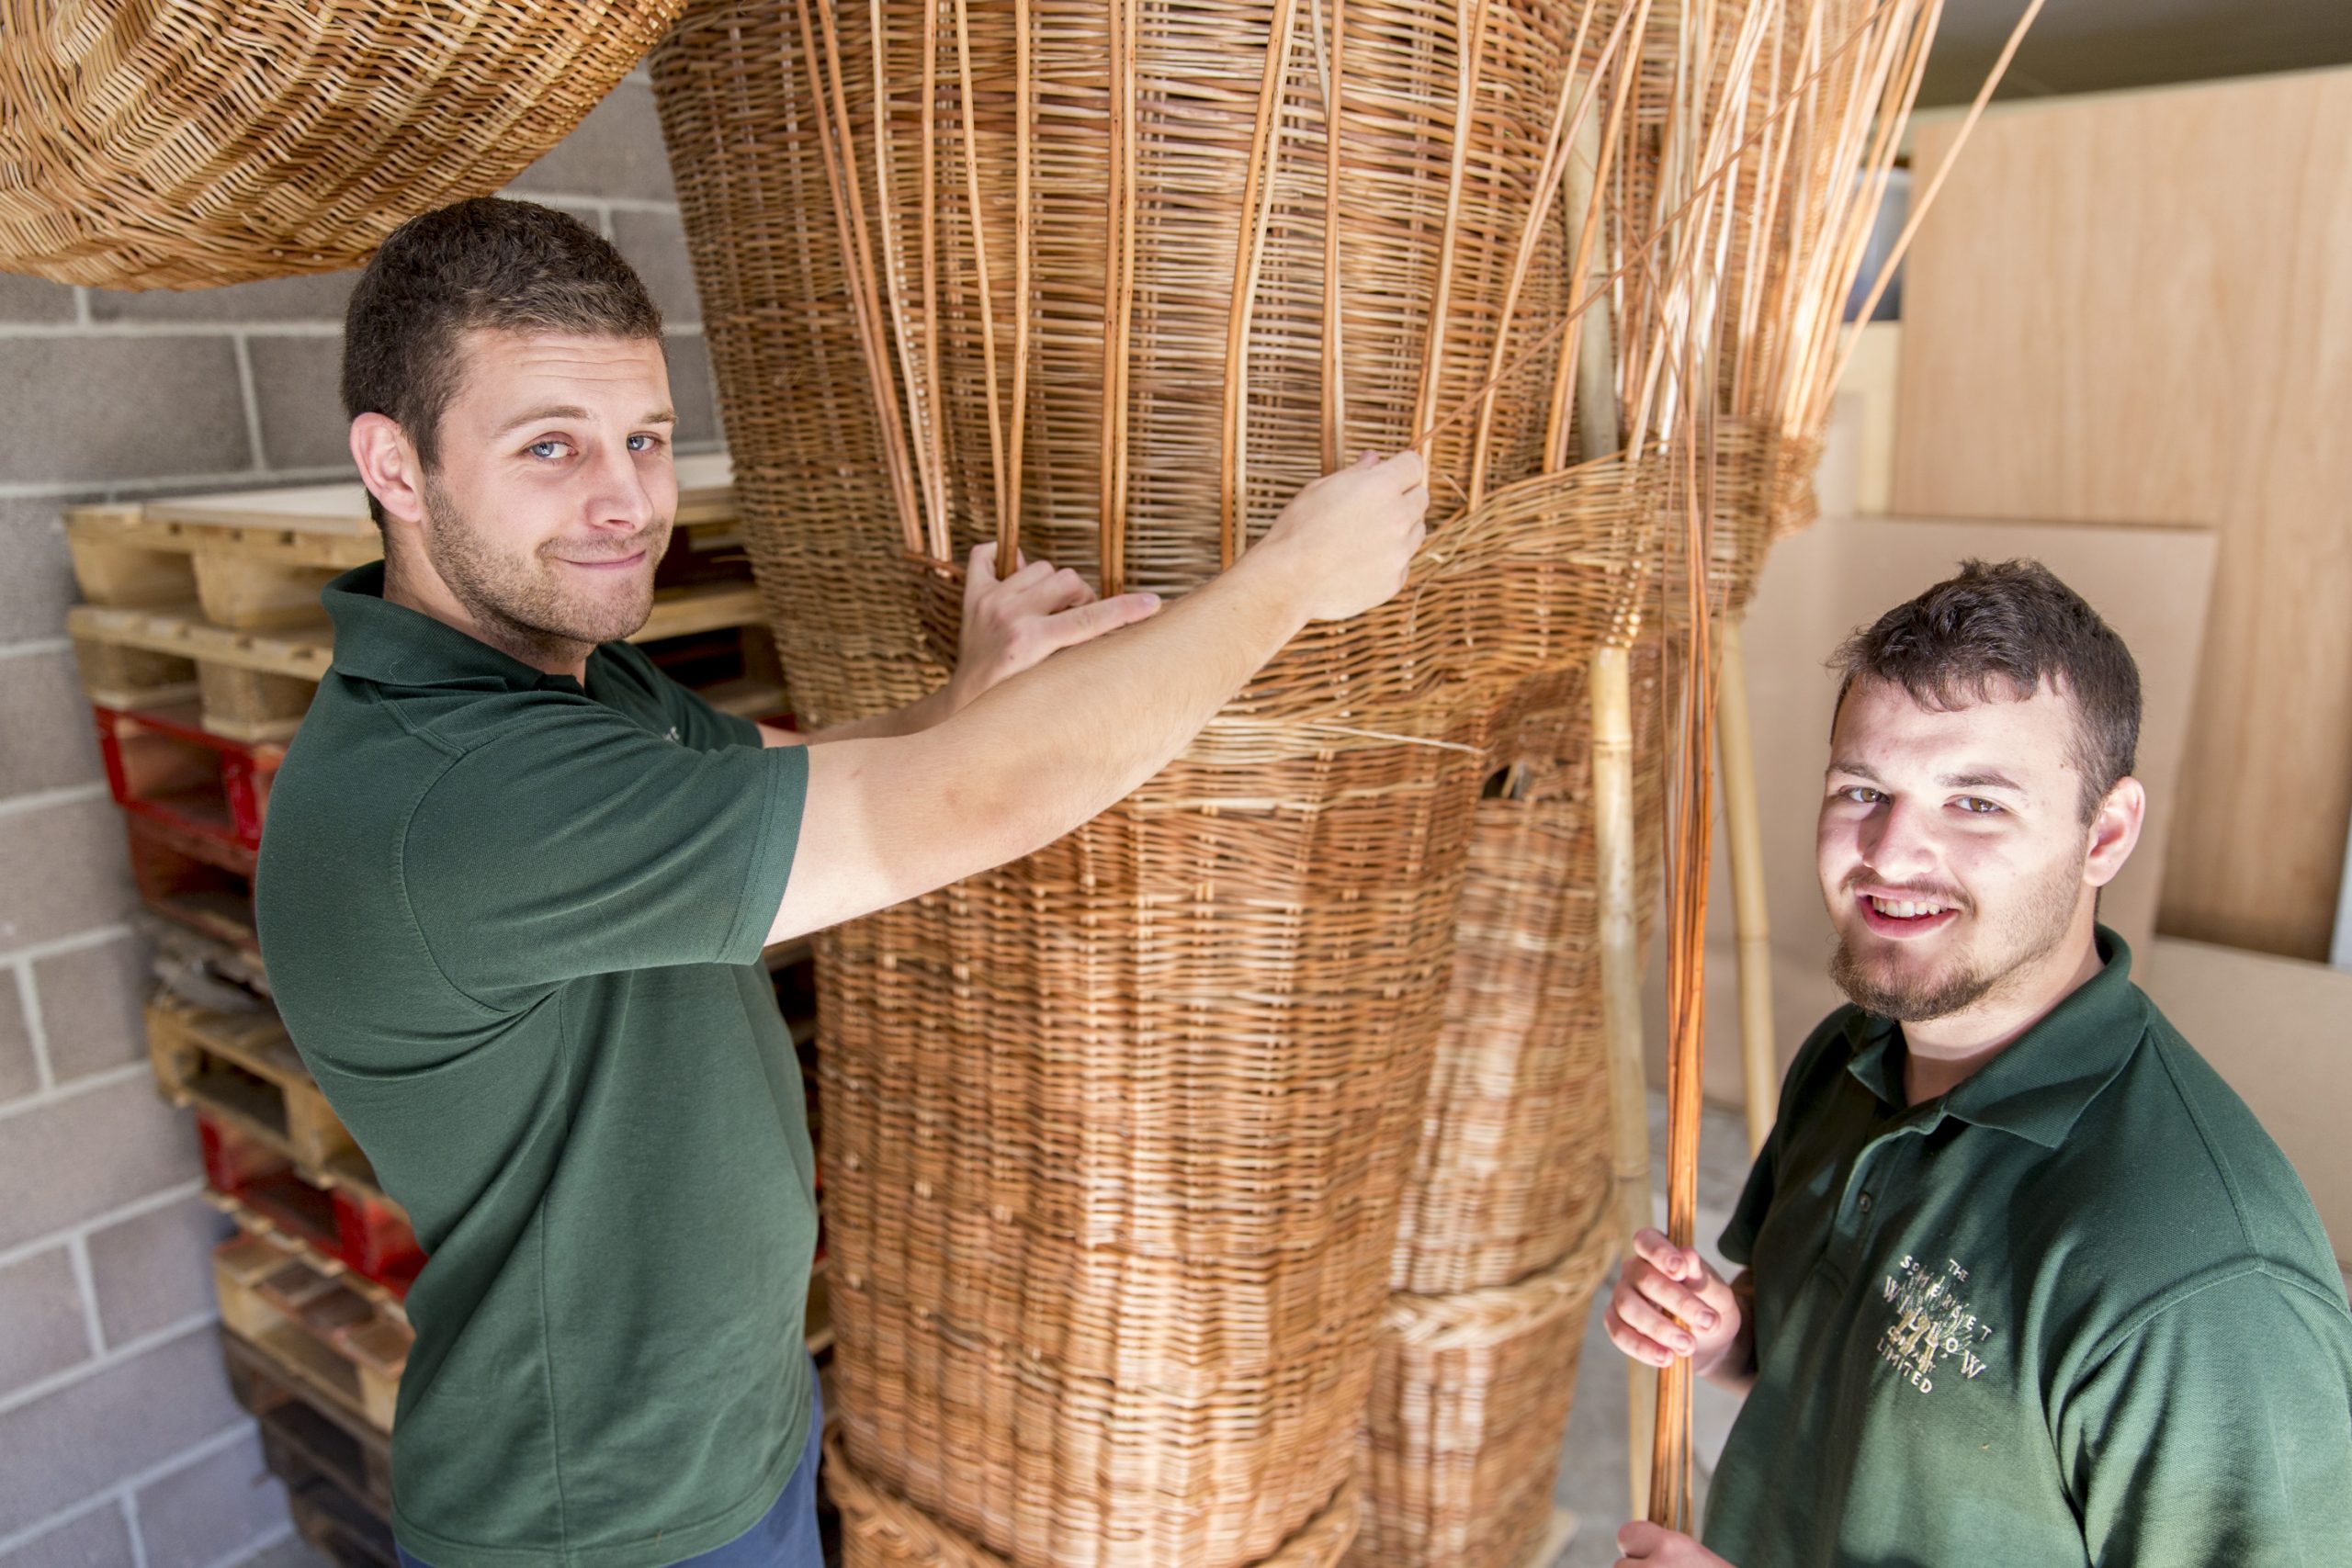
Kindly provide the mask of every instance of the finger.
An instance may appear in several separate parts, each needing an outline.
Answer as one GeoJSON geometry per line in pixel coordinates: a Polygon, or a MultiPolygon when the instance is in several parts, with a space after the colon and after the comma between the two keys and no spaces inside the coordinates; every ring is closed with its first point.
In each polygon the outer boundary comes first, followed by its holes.
{"type": "Polygon", "coordinates": [[[1665,1542],[1668,1533],[1660,1527],[1645,1519],[1637,1519],[1627,1522],[1617,1533],[1616,1544],[1628,1560],[1637,1561],[1645,1560],[1665,1542]]]}
{"type": "Polygon", "coordinates": [[[1604,1332],[1613,1347],[1629,1359],[1655,1367],[1664,1367],[1674,1358],[1671,1352],[1628,1326],[1613,1309],[1605,1317],[1604,1332]]]}
{"type": "Polygon", "coordinates": [[[1064,569],[1054,572],[1040,581],[1029,595],[1035,608],[1045,614],[1055,614],[1092,602],[1096,596],[1091,585],[1074,570],[1064,569]]]}
{"type": "Polygon", "coordinates": [[[1158,594],[1132,593],[1087,604],[1053,616],[1043,623],[1046,645],[1055,650],[1079,645],[1154,614],[1161,605],[1158,594]]]}
{"type": "Polygon", "coordinates": [[[1645,1229],[1636,1234],[1634,1247],[1636,1254],[1670,1278],[1677,1280],[1698,1280],[1703,1277],[1705,1270],[1703,1260],[1695,1250],[1678,1247],[1656,1229],[1645,1229]]]}
{"type": "Polygon", "coordinates": [[[1695,1331],[1702,1331],[1714,1326],[1715,1313],[1700,1295],[1681,1284],[1665,1278],[1655,1270],[1644,1272],[1634,1283],[1639,1297],[1695,1331]]]}
{"type": "Polygon", "coordinates": [[[1400,491],[1412,489],[1425,482],[1427,471],[1425,459],[1419,451],[1408,448],[1388,458],[1383,467],[1396,483],[1400,491]]]}
{"type": "Polygon", "coordinates": [[[1057,570],[1049,562],[1042,560],[1025,561],[1010,576],[1003,580],[1001,586],[1009,590],[1024,590],[1031,589],[1053,577],[1057,570]]]}
{"type": "Polygon", "coordinates": [[[995,545],[992,540],[974,547],[967,557],[965,587],[967,602],[970,601],[983,585],[993,579],[993,565],[995,558],[995,545]]]}
{"type": "Polygon", "coordinates": [[[1631,1331],[1647,1340],[1652,1347],[1673,1355],[1688,1355],[1695,1347],[1693,1337],[1657,1306],[1636,1295],[1614,1303],[1618,1317],[1631,1331]]]}

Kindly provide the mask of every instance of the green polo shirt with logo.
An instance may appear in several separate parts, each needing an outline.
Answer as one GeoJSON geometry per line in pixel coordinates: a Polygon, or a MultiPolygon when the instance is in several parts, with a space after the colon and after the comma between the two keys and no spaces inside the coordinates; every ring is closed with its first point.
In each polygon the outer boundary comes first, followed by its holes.
{"type": "Polygon", "coordinates": [[[335,660],[276,780],[258,866],[257,911],[266,962],[292,1040],[430,1254],[406,1302],[416,1337],[401,1386],[391,1461],[395,1535],[432,1568],[656,1568],[727,1542],[757,1522],[783,1490],[805,1448],[812,1388],[800,1325],[817,1230],[813,1161],[797,1060],[759,955],[792,864],[808,775],[805,748],[763,750],[756,726],[713,711],[624,643],[596,649],[582,682],[543,673],[428,616],[384,601],[380,563],[338,577],[322,596],[335,624],[335,660]]]}
{"type": "Polygon", "coordinates": [[[1737,1568],[2058,1568],[2072,1563],[2281,1568],[2352,1563],[2352,1319],[2329,1241],[2298,1178],[2247,1109],[2130,980],[2128,948],[2101,928],[2102,970],[1985,1066],[1937,1101],[1905,1106],[1901,1028],[1849,1008],[1832,1015],[1804,1045],[1785,1080],[1778,1121],[1722,1242],[1724,1256],[1753,1269],[1758,1374],[1712,1482],[1703,1540],[1737,1568]]]}

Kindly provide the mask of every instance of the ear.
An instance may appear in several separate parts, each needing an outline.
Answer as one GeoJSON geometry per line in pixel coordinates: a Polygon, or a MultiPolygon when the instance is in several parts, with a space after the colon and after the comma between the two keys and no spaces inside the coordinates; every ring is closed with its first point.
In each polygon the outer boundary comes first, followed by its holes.
{"type": "Polygon", "coordinates": [[[425,514],[421,462],[409,438],[398,423],[380,412],[361,413],[352,421],[349,434],[350,451],[365,485],[390,518],[413,525],[420,523],[425,514]]]}
{"type": "Polygon", "coordinates": [[[2120,873],[2139,840],[2146,811],[2146,796],[2143,785],[2134,777],[2127,776],[2118,781],[2105,797],[2088,828],[2088,846],[2084,878],[2086,886],[2104,888],[2120,873]]]}

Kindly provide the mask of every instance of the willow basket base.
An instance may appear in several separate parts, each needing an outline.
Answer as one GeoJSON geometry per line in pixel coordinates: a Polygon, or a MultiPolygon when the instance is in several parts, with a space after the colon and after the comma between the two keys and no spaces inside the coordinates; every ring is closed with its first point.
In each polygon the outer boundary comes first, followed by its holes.
{"type": "MultiPolygon", "coordinates": [[[[835,1436],[827,1438],[824,1455],[824,1475],[828,1490],[842,1513],[843,1568],[1014,1568],[1008,1561],[982,1548],[857,1472],[835,1436]]],[[[1331,1568],[1341,1562],[1358,1531],[1361,1507],[1354,1485],[1343,1486],[1329,1506],[1257,1568],[1331,1568]]],[[[1145,1542],[1104,1543],[1099,1562],[1140,1568],[1162,1562],[1176,1568],[1175,1560],[1153,1553],[1145,1542]]]]}

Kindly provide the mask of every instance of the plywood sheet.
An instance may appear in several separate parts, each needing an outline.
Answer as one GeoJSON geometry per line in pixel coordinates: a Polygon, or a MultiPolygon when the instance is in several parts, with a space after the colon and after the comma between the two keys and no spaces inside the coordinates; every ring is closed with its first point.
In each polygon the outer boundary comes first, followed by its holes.
{"type": "MultiPolygon", "coordinates": [[[[2331,71],[1996,109],[1981,124],[1911,252],[1906,285],[1893,506],[1896,513],[2211,525],[2221,539],[2209,653],[2200,674],[2161,914],[2167,932],[2312,959],[2325,955],[2352,812],[2352,71],[2331,71]]],[[[1939,163],[1952,134],[1949,122],[1919,130],[1918,166],[1939,163]]]]}
{"type": "Polygon", "coordinates": [[[2352,1269],[2352,1037],[2344,1021],[2352,1015],[2352,975],[2323,966],[2176,939],[2157,942],[2156,960],[2145,987],[2168,1018],[2244,1099],[2289,1157],[2312,1195],[2339,1258],[2352,1269]]]}

